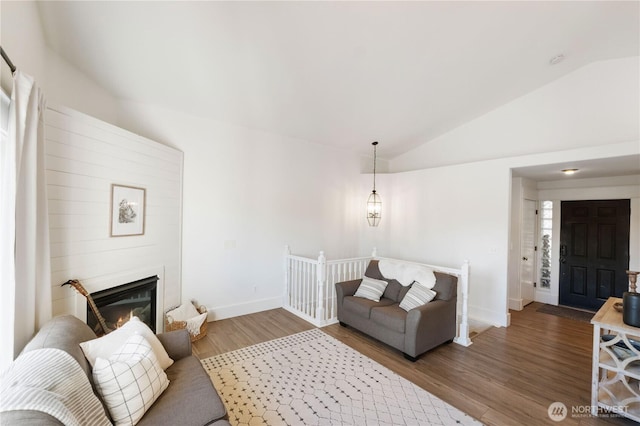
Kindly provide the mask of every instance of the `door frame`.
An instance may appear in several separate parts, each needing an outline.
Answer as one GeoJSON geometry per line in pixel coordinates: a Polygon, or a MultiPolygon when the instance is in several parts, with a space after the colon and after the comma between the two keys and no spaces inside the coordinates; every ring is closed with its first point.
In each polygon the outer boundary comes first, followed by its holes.
{"type": "Polygon", "coordinates": [[[539,222],[540,218],[538,214],[539,208],[539,201],[536,199],[532,199],[527,197],[523,197],[521,206],[520,235],[520,259],[521,259],[519,271],[520,287],[520,299],[523,307],[530,303],[534,302],[536,298],[536,291],[539,273],[538,258],[538,253],[540,229],[539,222]],[[522,274],[522,263],[525,253],[523,252],[524,240],[523,238],[525,229],[524,226],[528,202],[532,202],[534,211],[533,235],[532,262],[532,268],[531,285],[533,286],[531,294],[531,299],[525,299],[523,289],[525,285],[522,274]]]}
{"type": "MultiPolygon", "coordinates": [[[[535,199],[539,201],[548,200],[553,202],[553,208],[552,227],[553,231],[551,257],[552,267],[550,288],[545,290],[537,286],[535,290],[535,301],[558,306],[559,292],[559,255],[560,233],[560,201],[574,201],[594,199],[631,199],[630,256],[630,262],[629,266],[631,270],[640,270],[640,175],[602,178],[584,179],[559,179],[555,181],[536,182],[522,177],[512,177],[510,213],[510,241],[508,265],[508,309],[521,310],[519,281],[520,241],[521,200],[525,198],[535,199]]],[[[539,273],[538,266],[535,271],[539,273]]]]}
{"type": "Polygon", "coordinates": [[[625,176],[609,178],[589,179],[586,186],[587,180],[574,180],[570,186],[562,180],[557,187],[545,182],[546,188],[538,189],[538,200],[548,200],[553,201],[553,214],[552,263],[551,286],[548,293],[544,294],[537,287],[536,301],[554,305],[558,305],[559,297],[559,258],[561,201],[576,201],[598,199],[602,200],[625,199],[631,199],[630,236],[630,245],[629,249],[630,259],[629,267],[633,270],[639,270],[633,268],[640,268],[640,193],[639,176],[625,176]]]}
{"type": "MultiPolygon", "coordinates": [[[[551,270],[550,287],[547,289],[541,288],[540,285],[535,287],[535,301],[538,302],[557,306],[559,302],[559,279],[560,275],[559,270],[559,256],[561,213],[561,200],[545,198],[539,198],[538,203],[538,209],[543,201],[550,201],[553,203],[552,212],[552,227],[551,250],[551,270]]],[[[538,223],[537,234],[538,247],[541,248],[541,240],[540,223],[538,223]]],[[[538,256],[537,271],[538,273],[541,266],[541,256],[538,256]]],[[[540,221],[540,217],[538,217],[538,222],[540,221]]]]}

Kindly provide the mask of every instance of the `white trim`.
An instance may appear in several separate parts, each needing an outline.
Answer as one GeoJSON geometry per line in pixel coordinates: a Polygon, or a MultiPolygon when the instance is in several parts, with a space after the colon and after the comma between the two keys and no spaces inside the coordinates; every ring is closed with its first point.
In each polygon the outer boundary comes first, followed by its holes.
{"type": "Polygon", "coordinates": [[[557,306],[558,304],[559,299],[559,295],[550,291],[546,290],[537,290],[536,293],[536,301],[542,303],[553,305],[557,306]]]}
{"type": "Polygon", "coordinates": [[[332,318],[328,320],[322,321],[318,320],[295,309],[286,305],[282,306],[282,308],[291,313],[310,323],[319,328],[322,327],[338,323],[337,317],[332,318]]]}
{"type": "Polygon", "coordinates": [[[276,296],[278,297],[268,298],[237,304],[218,307],[215,308],[207,307],[209,315],[207,321],[213,321],[245,315],[259,312],[283,307],[283,303],[282,296],[276,296]]]}
{"type": "Polygon", "coordinates": [[[518,311],[522,310],[524,306],[523,303],[523,299],[521,298],[509,298],[509,304],[508,309],[512,310],[516,310],[518,311]]]}
{"type": "Polygon", "coordinates": [[[473,305],[469,305],[469,318],[479,321],[483,323],[490,324],[496,327],[508,326],[509,322],[509,315],[505,312],[498,312],[473,305]]]}

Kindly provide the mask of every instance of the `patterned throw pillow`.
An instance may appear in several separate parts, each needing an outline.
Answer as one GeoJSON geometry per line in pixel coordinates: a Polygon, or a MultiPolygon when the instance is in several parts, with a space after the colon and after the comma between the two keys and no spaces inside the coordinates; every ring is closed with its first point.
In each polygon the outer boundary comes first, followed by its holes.
{"type": "Polygon", "coordinates": [[[399,307],[407,311],[423,305],[431,301],[436,296],[436,292],[424,286],[415,281],[409,290],[400,303],[399,307]]]}
{"type": "Polygon", "coordinates": [[[354,296],[364,298],[378,302],[379,302],[388,284],[388,281],[379,280],[371,278],[365,276],[363,279],[354,296]]]}
{"type": "Polygon", "coordinates": [[[162,369],[150,345],[142,335],[133,335],[127,339],[124,345],[107,359],[97,357],[93,370],[93,376],[98,392],[108,409],[116,425],[135,425],[168,386],[169,382],[166,374],[162,369]]]}

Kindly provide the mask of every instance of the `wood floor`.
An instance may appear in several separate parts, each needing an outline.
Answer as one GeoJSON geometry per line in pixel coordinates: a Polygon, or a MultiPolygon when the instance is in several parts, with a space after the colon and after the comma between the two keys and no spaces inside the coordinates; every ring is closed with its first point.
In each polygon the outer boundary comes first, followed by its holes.
{"type": "MultiPolygon", "coordinates": [[[[327,333],[486,424],[491,425],[523,425],[554,424],[547,415],[548,405],[559,400],[569,408],[569,415],[560,425],[628,425],[636,423],[624,418],[592,418],[587,411],[582,414],[572,414],[572,407],[579,409],[590,405],[592,327],[589,323],[537,312],[540,304],[532,303],[522,311],[511,311],[511,326],[507,328],[491,328],[474,337],[472,346],[465,348],[456,344],[444,345],[427,353],[414,363],[405,360],[400,352],[376,341],[351,328],[343,328],[336,324],[321,329],[327,333]]],[[[312,325],[282,309],[278,309],[210,323],[207,337],[194,344],[194,352],[200,359],[314,328],[312,325]]]]}

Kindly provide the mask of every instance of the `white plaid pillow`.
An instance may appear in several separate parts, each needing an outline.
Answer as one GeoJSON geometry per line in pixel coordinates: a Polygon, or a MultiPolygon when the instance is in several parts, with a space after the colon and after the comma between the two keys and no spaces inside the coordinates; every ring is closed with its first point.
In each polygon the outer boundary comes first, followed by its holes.
{"type": "Polygon", "coordinates": [[[408,291],[400,303],[399,307],[407,311],[415,308],[425,304],[429,302],[436,296],[436,292],[424,286],[417,282],[414,282],[412,286],[408,291]]]}
{"type": "Polygon", "coordinates": [[[107,359],[97,357],[93,370],[93,377],[99,394],[106,405],[116,425],[135,425],[161,394],[167,388],[169,381],[166,374],[162,369],[148,341],[141,335],[136,334],[128,338],[122,347],[107,359]]]}
{"type": "Polygon", "coordinates": [[[363,279],[354,296],[364,298],[378,302],[379,302],[389,282],[386,281],[374,279],[365,276],[363,279]]]}

